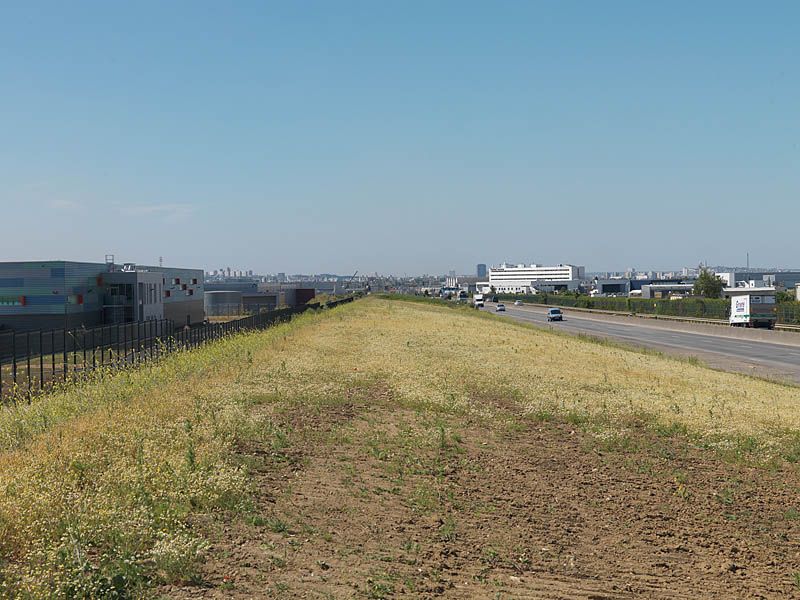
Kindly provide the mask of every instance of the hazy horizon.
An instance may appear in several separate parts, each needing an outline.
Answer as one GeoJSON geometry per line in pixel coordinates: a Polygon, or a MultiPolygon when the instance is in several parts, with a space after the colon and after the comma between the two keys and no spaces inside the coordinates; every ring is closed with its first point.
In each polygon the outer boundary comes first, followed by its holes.
{"type": "Polygon", "coordinates": [[[800,222],[800,38],[800,3],[774,2],[765,7],[742,2],[649,4],[639,3],[336,3],[271,4],[243,2],[225,8],[205,2],[115,4],[42,2],[6,6],[2,25],[0,129],[6,142],[0,151],[0,260],[55,259],[102,261],[106,252],[131,262],[212,268],[231,267],[277,273],[446,273],[504,261],[579,264],[589,271],[674,270],[699,264],[742,264],[784,266],[798,262],[796,223],[800,222]]]}

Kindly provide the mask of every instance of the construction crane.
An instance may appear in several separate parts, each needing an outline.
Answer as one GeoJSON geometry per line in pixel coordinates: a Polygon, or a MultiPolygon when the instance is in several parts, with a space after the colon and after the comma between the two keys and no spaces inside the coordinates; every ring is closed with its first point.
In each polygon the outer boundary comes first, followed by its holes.
{"type": "Polygon", "coordinates": [[[349,288],[351,283],[358,273],[358,271],[357,269],[347,282],[344,287],[344,288],[346,292],[349,288]]]}

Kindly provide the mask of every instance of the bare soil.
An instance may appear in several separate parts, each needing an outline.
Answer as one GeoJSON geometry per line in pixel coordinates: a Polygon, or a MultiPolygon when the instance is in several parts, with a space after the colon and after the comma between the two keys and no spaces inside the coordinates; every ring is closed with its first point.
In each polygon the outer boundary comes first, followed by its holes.
{"type": "Polygon", "coordinates": [[[585,598],[800,598],[800,503],[798,470],[790,463],[766,468],[723,461],[711,451],[696,448],[683,436],[663,436],[643,427],[630,429],[624,437],[606,440],[577,425],[562,421],[515,418],[512,400],[483,399],[495,406],[500,417],[487,419],[458,415],[438,415],[395,405],[388,390],[379,386],[335,404],[285,407],[264,404],[256,407],[287,433],[287,445],[268,443],[243,445],[240,458],[252,468],[258,506],[251,516],[233,515],[192,524],[213,541],[199,583],[161,589],[162,596],[180,598],[585,598]]]}

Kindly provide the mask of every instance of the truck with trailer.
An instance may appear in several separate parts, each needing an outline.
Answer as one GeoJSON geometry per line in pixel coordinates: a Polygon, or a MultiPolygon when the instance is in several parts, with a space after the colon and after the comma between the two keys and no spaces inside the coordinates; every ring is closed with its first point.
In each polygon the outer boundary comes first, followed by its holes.
{"type": "Polygon", "coordinates": [[[475,293],[473,297],[473,301],[474,305],[476,308],[480,308],[484,307],[484,295],[481,293],[475,293]]]}
{"type": "Polygon", "coordinates": [[[741,288],[741,292],[737,287],[736,291],[730,293],[731,304],[729,322],[731,326],[744,327],[759,327],[773,329],[777,321],[777,309],[775,292],[774,288],[741,288]]]}

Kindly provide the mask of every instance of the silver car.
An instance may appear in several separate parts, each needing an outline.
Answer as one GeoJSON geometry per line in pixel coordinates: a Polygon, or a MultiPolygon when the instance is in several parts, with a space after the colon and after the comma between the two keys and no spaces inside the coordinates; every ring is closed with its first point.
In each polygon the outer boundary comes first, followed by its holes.
{"type": "Polygon", "coordinates": [[[563,321],[563,316],[562,312],[560,308],[549,308],[547,315],[547,321],[563,321]]]}

